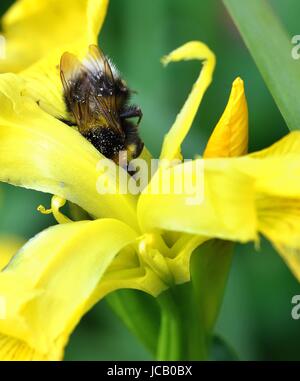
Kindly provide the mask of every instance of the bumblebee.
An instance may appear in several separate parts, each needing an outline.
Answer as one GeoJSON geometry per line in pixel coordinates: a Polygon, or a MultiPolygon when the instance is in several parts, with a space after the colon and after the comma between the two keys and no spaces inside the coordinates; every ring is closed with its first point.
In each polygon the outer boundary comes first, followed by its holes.
{"type": "Polygon", "coordinates": [[[137,106],[128,104],[131,93],[124,80],[122,80],[116,68],[96,45],[90,45],[88,53],[85,59],[81,62],[72,54],[66,52],[62,55],[60,63],[60,74],[64,92],[64,97],[67,109],[73,120],[67,124],[76,124],[79,131],[99,152],[119,165],[127,165],[122,160],[122,156],[119,152],[125,152],[128,161],[139,156],[142,150],[144,145],[138,134],[138,127],[142,117],[142,110],[137,106]],[[136,125],[128,119],[138,118],[136,125]]]}

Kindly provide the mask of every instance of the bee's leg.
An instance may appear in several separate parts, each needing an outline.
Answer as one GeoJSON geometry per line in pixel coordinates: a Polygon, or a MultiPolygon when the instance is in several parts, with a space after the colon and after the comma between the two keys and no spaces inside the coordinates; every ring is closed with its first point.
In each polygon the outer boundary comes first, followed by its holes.
{"type": "Polygon", "coordinates": [[[120,115],[121,118],[126,119],[130,118],[137,117],[139,118],[137,124],[138,125],[139,125],[143,115],[142,111],[139,106],[134,105],[124,108],[120,115]]]}

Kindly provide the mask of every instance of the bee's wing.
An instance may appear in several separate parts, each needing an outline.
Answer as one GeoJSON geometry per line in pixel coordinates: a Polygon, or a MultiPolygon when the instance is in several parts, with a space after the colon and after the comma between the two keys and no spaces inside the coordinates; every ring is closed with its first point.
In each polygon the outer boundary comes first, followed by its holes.
{"type": "Polygon", "coordinates": [[[114,78],[112,70],[109,62],[107,58],[101,50],[97,45],[89,45],[89,49],[88,54],[84,61],[83,60],[83,65],[90,71],[96,74],[103,75],[111,82],[112,86],[114,82],[114,78]]]}
{"type": "Polygon", "coordinates": [[[68,104],[74,116],[80,131],[83,133],[93,126],[101,124],[103,127],[108,126],[115,129],[118,133],[123,133],[118,122],[118,117],[116,111],[116,103],[114,87],[114,77],[109,63],[106,57],[96,45],[90,45],[88,54],[85,58],[82,63],[73,55],[69,53],[64,53],[61,59],[60,68],[61,78],[68,104]]]}
{"type": "Polygon", "coordinates": [[[83,65],[88,73],[92,83],[92,89],[95,90],[90,92],[90,97],[97,106],[101,114],[106,120],[109,126],[118,132],[123,133],[118,120],[115,89],[115,80],[111,66],[107,58],[97,45],[90,45],[88,54],[84,60],[83,65]]]}
{"type": "Polygon", "coordinates": [[[87,74],[85,67],[81,63],[73,54],[66,52],[62,56],[60,62],[60,74],[66,100],[68,107],[74,116],[76,123],[82,133],[92,122],[89,110],[88,98],[89,88],[87,74]],[[78,86],[79,80],[80,82],[80,86],[78,86]]]}

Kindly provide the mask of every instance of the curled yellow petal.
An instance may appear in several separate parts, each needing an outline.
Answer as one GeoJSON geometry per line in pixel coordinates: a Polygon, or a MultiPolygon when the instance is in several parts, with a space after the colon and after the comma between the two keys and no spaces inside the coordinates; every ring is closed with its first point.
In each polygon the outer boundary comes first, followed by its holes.
{"type": "Polygon", "coordinates": [[[135,242],[136,238],[136,233],[124,223],[110,219],[103,219],[94,221],[83,221],[54,226],[41,233],[27,243],[17,254],[6,269],[0,273],[0,300],[3,307],[0,322],[0,358],[27,359],[61,359],[70,334],[83,315],[96,301],[94,294],[104,274],[118,253],[125,247],[135,242]]]}
{"type": "Polygon", "coordinates": [[[61,213],[59,209],[65,205],[66,201],[66,200],[58,196],[53,196],[51,200],[51,208],[49,209],[45,209],[45,207],[41,205],[36,209],[41,212],[43,214],[50,214],[52,213],[57,222],[61,224],[71,222],[73,221],[67,217],[62,213],[61,213]]]}
{"type": "Polygon", "coordinates": [[[233,83],[231,93],[226,107],[222,116],[213,131],[210,137],[204,152],[203,157],[207,158],[222,157],[228,157],[241,156],[246,154],[248,149],[248,114],[247,103],[244,91],[244,86],[243,81],[238,77],[233,83]]]}
{"type": "Polygon", "coordinates": [[[165,65],[170,62],[184,60],[191,60],[195,59],[203,61],[203,66],[200,74],[188,98],[170,130],[165,137],[160,158],[170,160],[180,158],[180,147],[188,132],[191,126],[201,101],[205,92],[212,80],[213,73],[215,66],[215,57],[212,51],[202,42],[193,41],[182,46],[172,52],[162,60],[165,65]]]}

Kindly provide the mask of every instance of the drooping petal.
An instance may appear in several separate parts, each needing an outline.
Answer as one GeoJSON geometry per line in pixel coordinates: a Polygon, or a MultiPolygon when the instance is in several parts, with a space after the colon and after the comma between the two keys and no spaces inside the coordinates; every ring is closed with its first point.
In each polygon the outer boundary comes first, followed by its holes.
{"type": "Polygon", "coordinates": [[[194,41],[186,44],[173,51],[162,60],[164,64],[175,61],[196,59],[203,61],[203,66],[200,74],[191,92],[180,113],[178,114],[174,123],[170,130],[165,137],[160,158],[162,159],[171,160],[181,158],[181,154],[180,147],[188,132],[191,126],[201,101],[204,95],[206,90],[212,81],[212,77],[215,65],[215,57],[212,51],[204,44],[200,42],[194,41]]]}
{"type": "Polygon", "coordinates": [[[266,195],[262,195],[258,198],[257,202],[259,222],[259,230],[270,240],[281,255],[296,277],[300,282],[300,199],[292,199],[288,198],[272,197],[266,195]]]}
{"type": "Polygon", "coordinates": [[[17,72],[29,66],[40,59],[73,43],[79,41],[83,44],[95,43],[100,29],[105,18],[108,0],[45,0],[41,1],[33,0],[17,0],[4,16],[2,20],[3,30],[3,34],[6,40],[6,58],[0,61],[0,72],[17,72]]]}
{"type": "Polygon", "coordinates": [[[288,134],[281,139],[270,146],[260,151],[255,152],[248,155],[249,157],[254,158],[262,159],[268,157],[282,157],[286,155],[291,155],[295,154],[298,155],[300,151],[300,131],[293,131],[288,134]]]}
{"type": "Polygon", "coordinates": [[[223,159],[210,159],[205,161],[199,160],[185,162],[174,167],[162,169],[155,174],[149,185],[140,196],[138,204],[138,216],[142,229],[146,231],[160,229],[196,234],[203,236],[237,240],[244,242],[256,238],[256,220],[254,202],[253,180],[236,169],[233,161],[223,159]]]}
{"type": "Polygon", "coordinates": [[[23,83],[15,74],[1,74],[0,79],[0,101],[1,105],[0,124],[0,180],[16,185],[54,194],[71,201],[80,206],[92,215],[98,217],[111,217],[120,219],[137,228],[135,209],[136,197],[123,191],[121,184],[126,183],[127,173],[102,156],[95,148],[76,131],[44,112],[32,101],[21,95],[23,83]]]}
{"type": "Polygon", "coordinates": [[[238,77],[233,83],[231,93],[226,107],[222,116],[213,131],[210,137],[204,152],[203,157],[207,158],[228,157],[241,156],[246,154],[248,149],[248,114],[247,103],[244,91],[244,86],[243,81],[238,77]]]}
{"type": "Polygon", "coordinates": [[[137,235],[129,226],[116,220],[107,219],[92,221],[83,221],[55,226],[45,230],[27,243],[0,274],[0,300],[5,307],[5,313],[0,320],[0,359],[60,359],[70,334],[85,312],[97,301],[93,295],[99,284],[105,272],[116,256],[124,247],[134,243],[137,235]]]}
{"type": "Polygon", "coordinates": [[[257,235],[261,232],[273,243],[298,279],[300,280],[300,176],[300,132],[293,132],[266,150],[239,158],[197,160],[193,162],[188,162],[169,169],[161,169],[155,176],[140,198],[138,205],[138,215],[142,228],[150,230],[164,229],[178,231],[243,242],[257,239],[257,235]],[[168,179],[171,186],[172,192],[162,191],[162,178],[165,186],[168,179]],[[192,184],[185,189],[181,187],[186,183],[192,184]]]}
{"type": "Polygon", "coordinates": [[[300,167],[300,132],[294,132],[264,151],[250,155],[250,161],[243,166],[244,173],[255,178],[255,205],[257,212],[257,229],[267,237],[282,256],[296,277],[300,282],[300,183],[299,179],[300,167]]]}
{"type": "Polygon", "coordinates": [[[273,244],[296,277],[300,281],[300,220],[300,206],[299,169],[298,164],[300,152],[300,132],[296,131],[289,134],[272,146],[248,156],[258,159],[262,161],[267,158],[274,158],[274,163],[273,174],[266,173],[264,180],[259,185],[261,193],[257,200],[259,219],[259,229],[273,244]],[[288,165],[283,164],[287,159],[288,165]],[[273,175],[277,173],[277,177],[273,175]],[[272,194],[271,198],[268,194],[272,194]]]}

